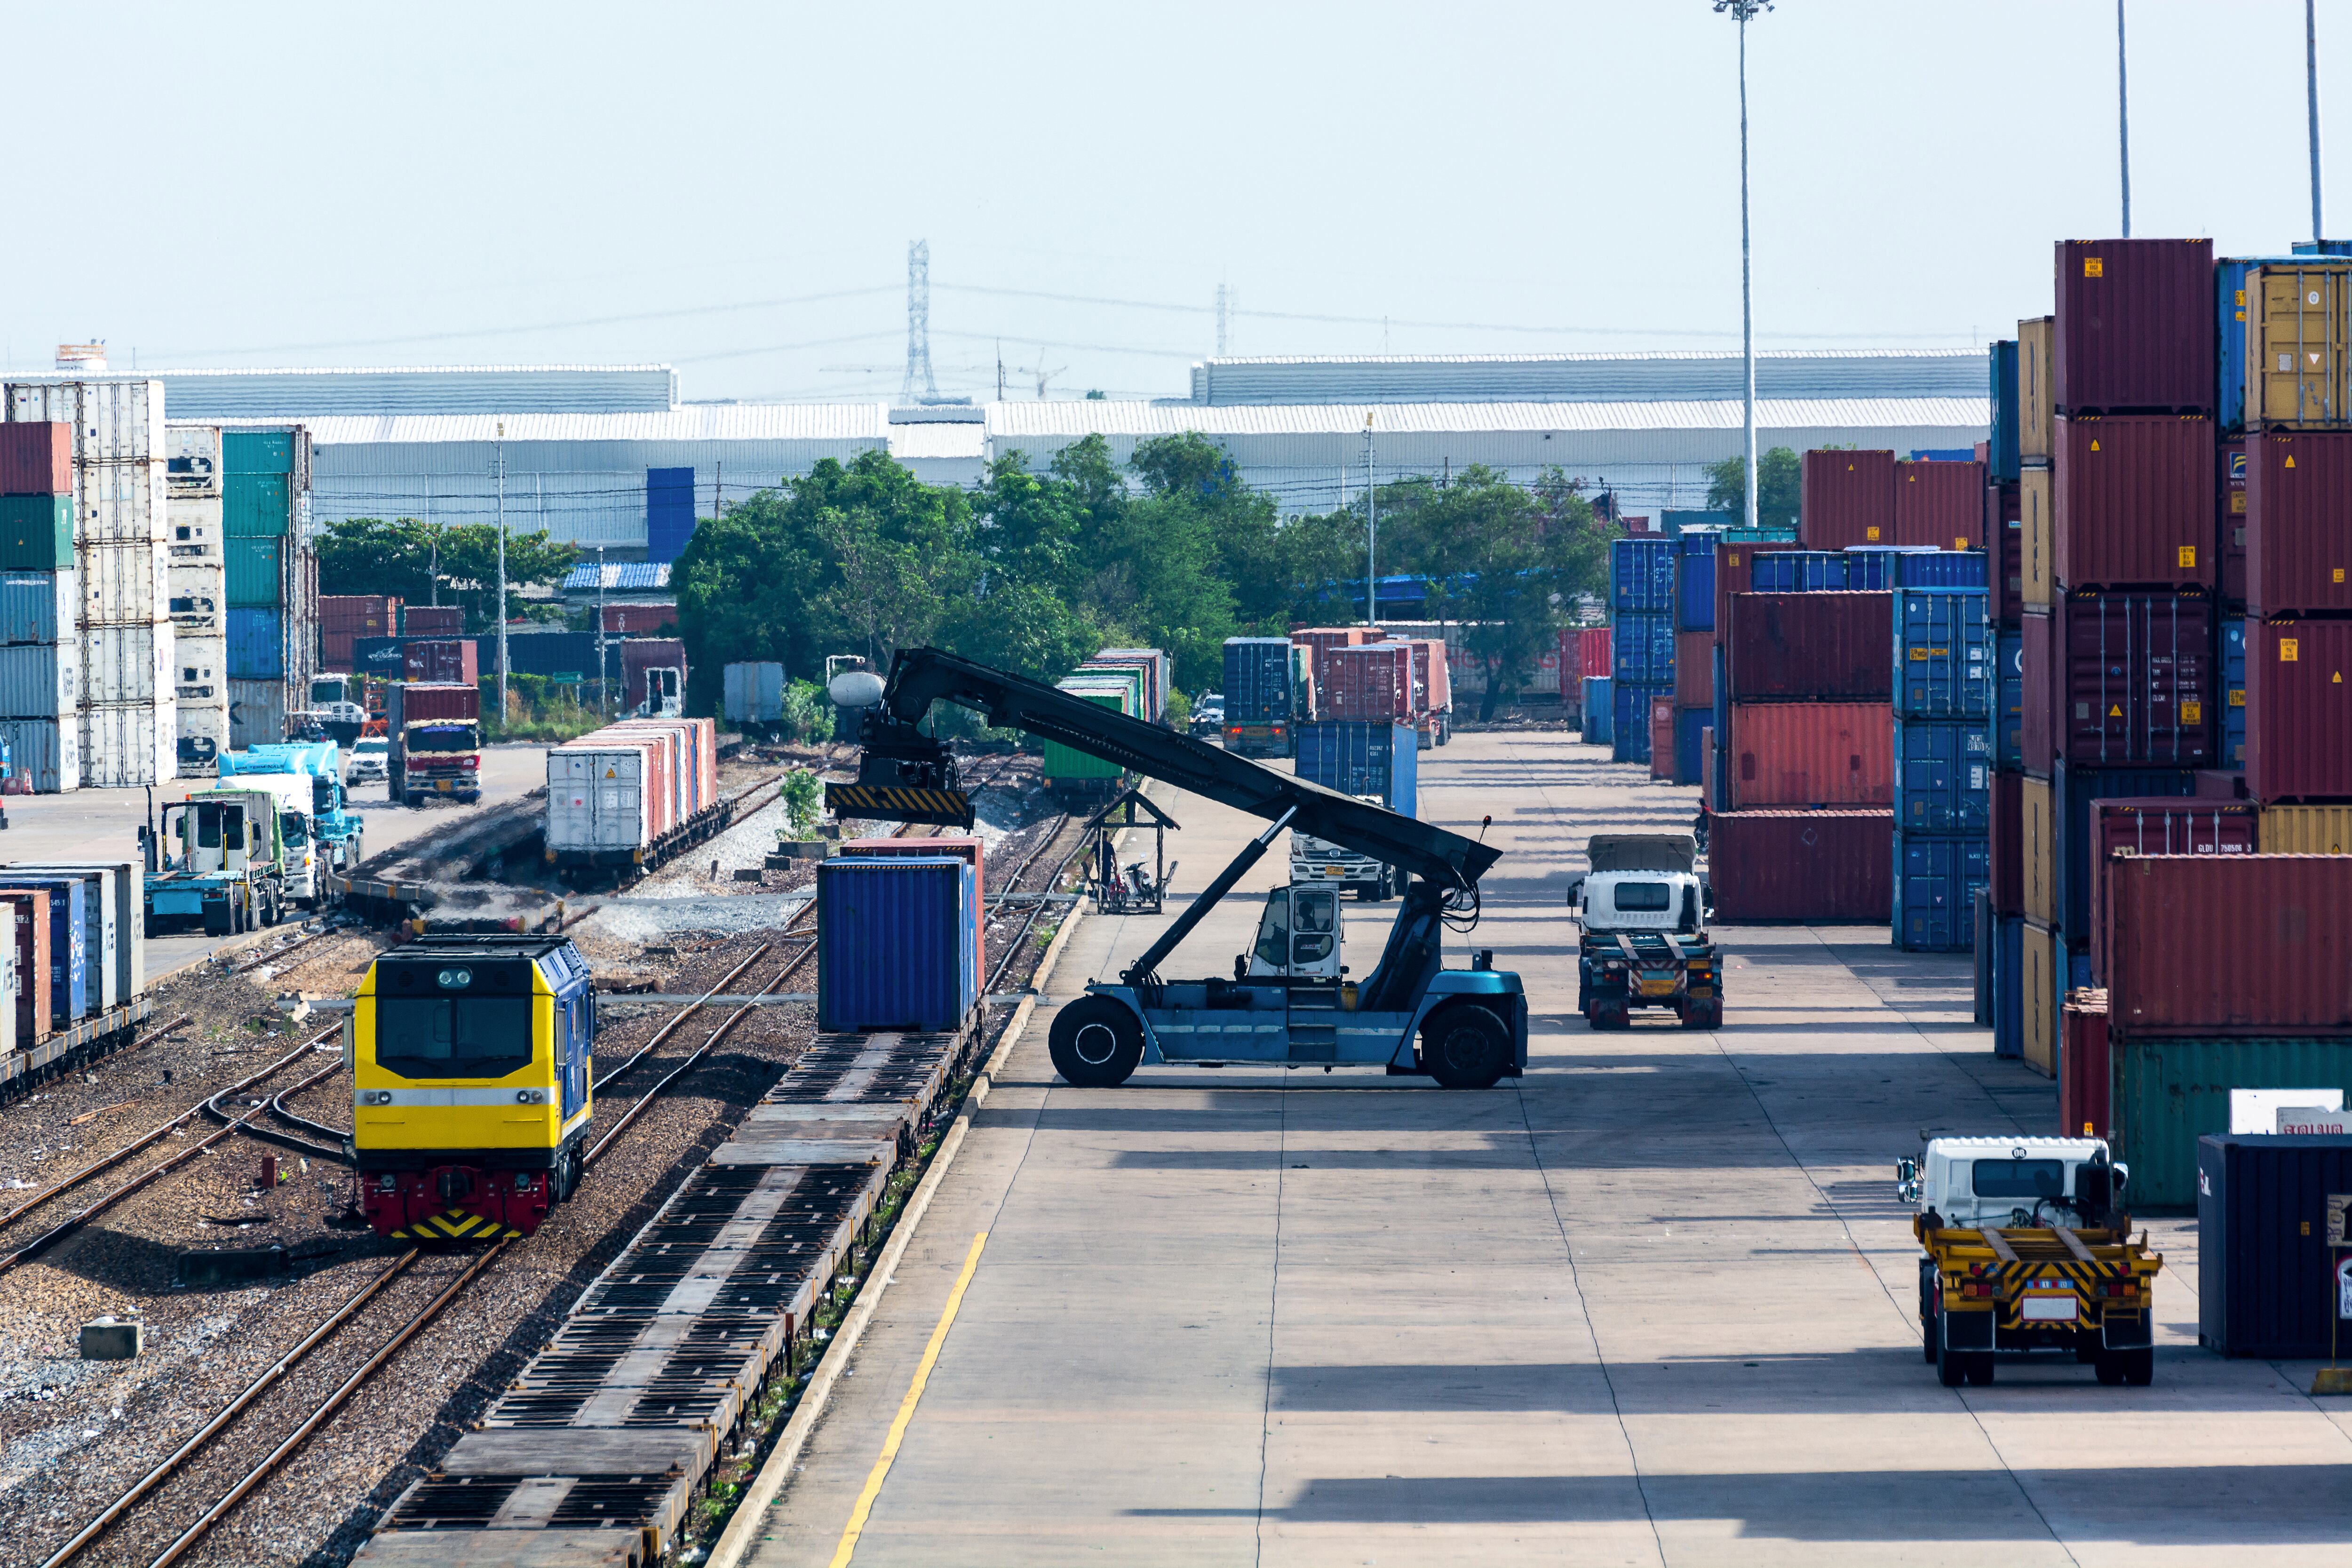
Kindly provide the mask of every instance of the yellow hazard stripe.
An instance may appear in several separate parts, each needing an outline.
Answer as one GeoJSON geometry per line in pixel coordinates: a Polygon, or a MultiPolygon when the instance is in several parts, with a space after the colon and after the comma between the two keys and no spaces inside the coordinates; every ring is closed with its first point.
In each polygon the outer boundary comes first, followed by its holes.
{"type": "Polygon", "coordinates": [[[969,796],[961,792],[902,787],[834,784],[826,786],[827,805],[838,810],[842,806],[895,811],[918,811],[962,815],[970,811],[969,796]]]}

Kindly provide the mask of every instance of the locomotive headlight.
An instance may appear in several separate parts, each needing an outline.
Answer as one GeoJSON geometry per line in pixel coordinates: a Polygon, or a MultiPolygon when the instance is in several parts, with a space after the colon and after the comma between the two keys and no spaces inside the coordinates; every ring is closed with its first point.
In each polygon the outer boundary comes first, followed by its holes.
{"type": "Polygon", "coordinates": [[[522,1104],[533,1104],[545,1103],[547,1097],[547,1091],[542,1089],[527,1089],[517,1091],[517,1102],[522,1104]]]}
{"type": "Polygon", "coordinates": [[[437,972],[436,982],[443,988],[455,989],[463,988],[470,984],[472,974],[470,969],[459,968],[446,968],[437,972]]]}

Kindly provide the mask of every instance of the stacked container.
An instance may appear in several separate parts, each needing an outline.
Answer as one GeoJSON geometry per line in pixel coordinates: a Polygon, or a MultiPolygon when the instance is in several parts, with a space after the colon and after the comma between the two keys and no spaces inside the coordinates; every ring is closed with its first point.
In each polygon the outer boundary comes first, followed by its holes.
{"type": "Polygon", "coordinates": [[[317,600],[320,632],[320,663],[322,669],[345,673],[356,672],[355,644],[358,639],[398,637],[404,614],[402,601],[396,596],[371,595],[322,595],[317,600]]]}
{"type": "Polygon", "coordinates": [[[218,755],[229,747],[227,628],[225,574],[222,431],[216,426],[167,425],[167,556],[178,769],[184,776],[216,772],[218,755]]]}
{"type": "Polygon", "coordinates": [[[1820,449],[1804,453],[1801,472],[1800,537],[1807,550],[1839,551],[1853,545],[1896,543],[1895,454],[1890,450],[1820,449]]]}
{"type": "MultiPolygon", "coordinates": [[[[1990,880],[1989,831],[1991,788],[1995,650],[1986,617],[1987,594],[1972,589],[1904,588],[1893,593],[1895,805],[1893,931],[1895,945],[1910,951],[1973,951],[1977,894],[1990,880]]],[[[1956,559],[1985,561],[1979,553],[1956,559]]]]}
{"type": "Polygon", "coordinates": [[[283,741],[286,712],[306,705],[297,694],[307,694],[320,644],[316,560],[307,525],[310,448],[307,432],[298,426],[226,430],[223,435],[226,579],[232,746],[236,749],[283,741]]]}
{"type": "Polygon", "coordinates": [[[1719,545],[1716,531],[1690,527],[1675,537],[1675,648],[1673,718],[1665,732],[1670,742],[1669,766],[1660,767],[1654,737],[1653,775],[1681,784],[1699,784],[1706,771],[1705,736],[1712,724],[1715,700],[1713,673],[1719,545]]]}
{"type": "Polygon", "coordinates": [[[13,420],[0,424],[0,740],[8,746],[9,786],[47,792],[79,787],[79,731],[74,714],[79,689],[79,589],[73,552],[75,427],[64,421],[13,420]]]}
{"type": "Polygon", "coordinates": [[[1129,647],[1105,647],[1080,667],[1084,668],[1133,668],[1140,671],[1144,679],[1143,716],[1150,722],[1164,722],[1169,694],[1172,688],[1172,659],[1163,649],[1129,647]]]}
{"type": "MultiPolygon", "coordinates": [[[[1126,780],[1122,767],[1047,736],[1042,743],[1044,787],[1051,793],[1078,800],[1115,795],[1126,780]]],[[[1135,671],[1079,671],[1056,683],[1062,691],[1128,717],[1139,717],[1140,675],[1135,671]]]]}
{"type": "MultiPolygon", "coordinates": [[[[546,848],[549,857],[642,862],[655,854],[666,837],[718,803],[714,721],[709,719],[643,719],[624,721],[549,750],[546,848]]],[[[412,692],[466,692],[468,688],[401,688],[412,692]]]]}
{"type": "MultiPolygon", "coordinates": [[[[459,605],[403,605],[398,612],[401,636],[411,637],[436,638],[457,638],[464,634],[464,612],[459,605]]],[[[606,631],[615,631],[608,616],[606,631]]],[[[643,630],[650,631],[661,628],[647,625],[643,630]]]]}
{"type": "Polygon", "coordinates": [[[1611,545],[1611,605],[1614,621],[1612,641],[1612,761],[1649,763],[1652,759],[1652,699],[1662,693],[1671,698],[1675,688],[1677,542],[1662,536],[1617,539],[1611,545]]]}

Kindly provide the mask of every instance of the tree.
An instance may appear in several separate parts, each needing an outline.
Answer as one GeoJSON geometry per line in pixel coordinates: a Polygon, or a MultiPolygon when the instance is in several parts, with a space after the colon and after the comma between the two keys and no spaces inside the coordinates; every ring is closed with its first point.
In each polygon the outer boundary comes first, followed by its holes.
{"type": "MultiPolygon", "coordinates": [[[[1794,526],[1799,519],[1802,468],[1798,455],[1790,447],[1776,447],[1759,456],[1759,525],[1794,526]]],[[[1706,466],[1704,470],[1710,483],[1706,504],[1709,510],[1729,511],[1745,519],[1746,462],[1743,455],[1706,466]]]]}
{"type": "MultiPolygon", "coordinates": [[[[355,518],[332,522],[317,542],[320,593],[334,595],[393,595],[413,604],[442,603],[465,605],[470,627],[495,626],[495,606],[485,608],[484,600],[497,590],[499,531],[495,524],[436,524],[415,519],[355,518]]],[[[509,616],[521,613],[520,588],[560,584],[579,558],[578,547],[555,542],[544,529],[527,533],[508,532],[506,558],[509,616]]]]}

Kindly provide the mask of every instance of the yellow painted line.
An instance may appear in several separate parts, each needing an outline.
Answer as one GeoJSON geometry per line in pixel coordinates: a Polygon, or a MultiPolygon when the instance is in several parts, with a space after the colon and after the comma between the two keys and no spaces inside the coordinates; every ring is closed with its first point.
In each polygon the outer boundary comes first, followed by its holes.
{"type": "Polygon", "coordinates": [[[830,1568],[844,1568],[849,1563],[941,1349],[976,1269],[988,1233],[976,1233],[962,1268],[886,1437],[882,1450],[859,1495],[831,1562],[830,1568]]]}

